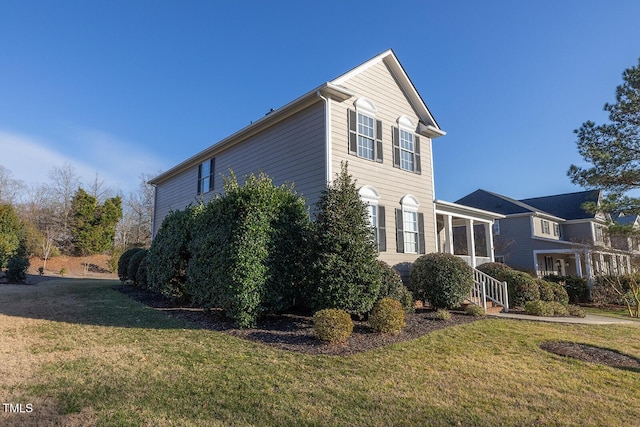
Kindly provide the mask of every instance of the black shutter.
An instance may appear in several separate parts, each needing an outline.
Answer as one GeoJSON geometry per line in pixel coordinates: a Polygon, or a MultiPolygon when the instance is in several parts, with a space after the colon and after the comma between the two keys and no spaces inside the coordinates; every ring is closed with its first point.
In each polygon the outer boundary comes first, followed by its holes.
{"type": "Polygon", "coordinates": [[[349,132],[348,139],[349,143],[348,150],[349,154],[357,155],[357,118],[355,110],[348,109],[348,122],[349,132]]]}
{"type": "Polygon", "coordinates": [[[201,186],[202,172],[202,167],[201,163],[198,167],[198,173],[197,190],[197,194],[201,194],[202,190],[201,186]]]}
{"type": "Polygon", "coordinates": [[[385,206],[378,206],[378,228],[377,226],[378,248],[379,252],[383,252],[386,251],[386,231],[385,210],[385,206]]]}
{"type": "Polygon", "coordinates": [[[418,253],[421,254],[425,254],[425,243],[424,222],[424,214],[422,213],[418,213],[418,253]]]}
{"type": "Polygon", "coordinates": [[[376,162],[380,162],[381,164],[383,161],[383,155],[382,132],[382,121],[380,120],[376,120],[376,149],[375,158],[376,162]]]}
{"type": "Polygon", "coordinates": [[[420,138],[417,136],[415,136],[415,173],[420,174],[421,174],[421,165],[420,146],[420,138]]]}
{"type": "Polygon", "coordinates": [[[393,133],[392,131],[393,137],[393,167],[400,168],[400,145],[399,128],[395,127],[393,127],[393,133]]]}
{"type": "Polygon", "coordinates": [[[209,189],[211,192],[214,188],[215,165],[215,158],[212,158],[210,161],[210,170],[209,185],[209,189]]]}
{"type": "Polygon", "coordinates": [[[403,225],[403,216],[402,209],[395,209],[396,223],[396,233],[397,253],[404,253],[403,225]]]}

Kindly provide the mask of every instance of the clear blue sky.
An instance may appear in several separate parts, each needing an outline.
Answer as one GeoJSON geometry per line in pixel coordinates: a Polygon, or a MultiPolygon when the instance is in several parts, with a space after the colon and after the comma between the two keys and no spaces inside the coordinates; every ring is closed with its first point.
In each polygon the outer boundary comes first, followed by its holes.
{"type": "Polygon", "coordinates": [[[453,201],[479,187],[518,198],[581,190],[571,184],[565,174],[571,163],[580,163],[572,131],[587,120],[604,121],[603,104],[612,101],[623,70],[636,64],[640,55],[640,0],[446,1],[225,1],[110,1],[88,0],[68,1],[2,0],[0,4],[0,163],[25,182],[45,182],[50,167],[71,163],[87,182],[97,173],[111,186],[124,191],[136,187],[139,174],[165,170],[322,83],[332,79],[391,47],[447,136],[434,140],[436,198],[453,201]]]}

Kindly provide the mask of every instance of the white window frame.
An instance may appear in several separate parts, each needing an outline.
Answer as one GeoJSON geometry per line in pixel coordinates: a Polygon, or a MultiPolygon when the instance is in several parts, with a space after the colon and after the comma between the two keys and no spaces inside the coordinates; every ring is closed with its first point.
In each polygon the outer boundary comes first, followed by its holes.
{"type": "Polygon", "coordinates": [[[553,223],[554,235],[554,236],[559,237],[561,237],[560,229],[560,225],[556,223],[553,223]]]}
{"type": "Polygon", "coordinates": [[[356,134],[357,148],[356,153],[359,158],[376,161],[376,115],[377,111],[375,105],[368,98],[360,98],[355,102],[356,122],[356,134]],[[364,123],[365,120],[371,123],[364,123]]]}
{"type": "Polygon", "coordinates": [[[500,221],[499,219],[495,219],[492,226],[492,232],[494,236],[496,236],[500,235],[500,221]]]}
{"type": "Polygon", "coordinates": [[[378,207],[380,196],[378,192],[374,187],[368,185],[364,185],[359,191],[359,195],[362,201],[368,205],[368,209],[369,221],[374,231],[375,239],[376,244],[379,244],[378,233],[378,227],[379,223],[378,218],[379,214],[378,207]]]}
{"type": "Polygon", "coordinates": [[[541,219],[541,233],[543,234],[550,235],[550,225],[548,220],[541,219]]]}
{"type": "Polygon", "coordinates": [[[411,195],[405,195],[401,201],[402,205],[403,235],[404,253],[418,254],[419,250],[419,235],[418,212],[419,203],[415,197],[411,195]]]}
{"type": "Polygon", "coordinates": [[[204,194],[213,190],[213,177],[215,173],[215,170],[211,170],[212,160],[211,158],[199,164],[198,172],[199,174],[198,194],[204,194]]]}
{"type": "Polygon", "coordinates": [[[398,145],[400,149],[400,169],[412,172],[415,172],[416,166],[416,158],[415,154],[416,144],[415,133],[414,135],[415,126],[411,120],[411,119],[406,116],[402,116],[397,120],[398,128],[398,139],[399,137],[398,145]]]}

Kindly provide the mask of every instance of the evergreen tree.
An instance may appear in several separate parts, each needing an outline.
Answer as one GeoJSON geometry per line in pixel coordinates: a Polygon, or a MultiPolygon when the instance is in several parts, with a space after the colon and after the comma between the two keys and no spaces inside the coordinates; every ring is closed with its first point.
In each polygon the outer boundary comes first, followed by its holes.
{"type": "Polygon", "coordinates": [[[318,202],[313,244],[312,284],[308,294],[314,309],[334,308],[341,309],[353,314],[362,314],[370,311],[377,298],[381,284],[381,275],[377,260],[377,250],[373,229],[370,224],[366,205],[360,198],[356,188],[356,184],[347,170],[347,163],[343,163],[340,171],[333,183],[326,188],[318,202]]]}
{"type": "Polygon", "coordinates": [[[84,256],[104,252],[112,247],[115,232],[115,228],[118,222],[122,217],[121,197],[108,198],[103,204],[99,204],[95,196],[88,194],[84,189],[79,188],[76,192],[72,200],[71,207],[71,234],[75,253],[84,256]]]}
{"type": "Polygon", "coordinates": [[[19,218],[12,205],[8,204],[0,204],[0,267],[5,267],[9,259],[16,255],[24,255],[24,228],[19,218]]]}
{"type": "MultiPolygon", "coordinates": [[[[572,164],[567,174],[572,182],[587,188],[601,188],[609,193],[603,204],[603,210],[608,212],[623,211],[640,214],[640,198],[630,197],[625,194],[630,190],[640,188],[640,58],[637,66],[626,69],[623,74],[623,84],[616,87],[616,102],[612,104],[606,103],[603,109],[609,113],[609,123],[598,125],[591,121],[584,122],[581,127],[573,132],[578,136],[577,144],[579,153],[591,167],[580,167],[572,164]]],[[[588,209],[593,211],[597,208],[593,203],[588,209]]]]}

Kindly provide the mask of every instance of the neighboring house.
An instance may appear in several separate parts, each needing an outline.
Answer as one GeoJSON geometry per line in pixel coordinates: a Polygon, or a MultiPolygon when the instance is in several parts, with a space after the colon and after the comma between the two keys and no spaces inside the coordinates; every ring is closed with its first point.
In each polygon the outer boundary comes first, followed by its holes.
{"type": "Polygon", "coordinates": [[[494,223],[496,260],[516,268],[532,272],[541,277],[549,274],[566,275],[574,275],[590,278],[597,275],[610,274],[623,274],[631,271],[630,254],[628,248],[609,238],[607,231],[611,218],[602,214],[594,214],[584,210],[583,205],[587,202],[601,203],[602,191],[594,190],[517,200],[484,190],[478,190],[456,201],[460,204],[501,213],[506,217],[498,220],[494,223]]]}
{"type": "Polygon", "coordinates": [[[476,254],[489,260],[493,259],[491,228],[494,219],[503,216],[451,203],[435,201],[433,171],[432,140],[445,135],[392,51],[388,50],[335,79],[319,86],[179,164],[150,181],[155,187],[154,235],[171,209],[181,209],[199,199],[206,200],[222,191],[222,175],[227,175],[231,168],[239,178],[260,170],[271,177],[276,185],[292,181],[297,192],[305,197],[312,211],[322,192],[340,169],[342,162],[348,162],[348,170],[357,182],[361,197],[369,206],[369,216],[376,233],[379,256],[406,277],[409,265],[421,254],[442,250],[452,252],[453,242],[452,224],[460,222],[471,229],[478,228],[480,247],[474,241],[475,234],[470,232],[465,257],[473,267],[477,262],[476,254]]]}

